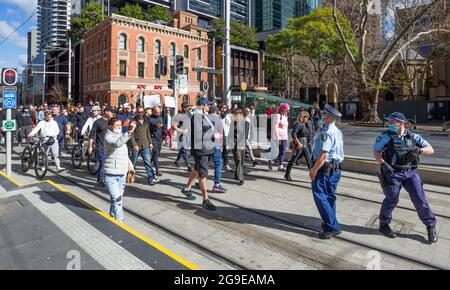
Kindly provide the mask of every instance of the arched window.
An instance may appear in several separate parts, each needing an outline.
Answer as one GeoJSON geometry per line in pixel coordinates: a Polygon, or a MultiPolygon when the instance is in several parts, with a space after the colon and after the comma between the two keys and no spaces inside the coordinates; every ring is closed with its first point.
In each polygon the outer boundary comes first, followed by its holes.
{"type": "Polygon", "coordinates": [[[120,95],[118,98],[118,102],[119,106],[121,106],[125,103],[127,102],[127,97],[124,95],[120,95]]]}
{"type": "Polygon", "coordinates": [[[202,50],[200,47],[196,49],[197,59],[198,60],[202,60],[202,50]]]}
{"type": "Polygon", "coordinates": [[[126,50],[127,48],[127,37],[123,32],[121,35],[120,33],[119,40],[119,49],[122,50],[126,50]]]}
{"type": "Polygon", "coordinates": [[[139,37],[137,41],[137,51],[140,52],[144,52],[145,50],[145,41],[143,37],[139,37]]]}
{"type": "Polygon", "coordinates": [[[154,43],[154,54],[160,55],[161,53],[161,44],[160,40],[155,40],[154,43]]]}
{"type": "Polygon", "coordinates": [[[189,95],[184,95],[183,98],[183,103],[184,103],[189,105],[190,103],[189,102],[190,100],[189,95]]]}
{"type": "Polygon", "coordinates": [[[188,45],[184,45],[184,47],[183,54],[186,59],[189,59],[189,47],[188,45]]]}
{"type": "Polygon", "coordinates": [[[173,57],[177,56],[176,55],[176,47],[175,43],[170,43],[169,48],[170,52],[169,52],[170,54],[169,55],[173,57]]]}

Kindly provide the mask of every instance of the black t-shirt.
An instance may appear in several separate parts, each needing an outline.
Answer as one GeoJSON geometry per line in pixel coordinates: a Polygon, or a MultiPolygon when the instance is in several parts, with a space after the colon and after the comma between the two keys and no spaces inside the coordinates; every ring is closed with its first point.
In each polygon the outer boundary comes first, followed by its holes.
{"type": "Polygon", "coordinates": [[[108,122],[109,121],[104,118],[102,118],[95,121],[89,137],[90,139],[94,139],[96,143],[96,147],[99,149],[104,150],[104,141],[109,125],[108,127],[108,122]]]}
{"type": "Polygon", "coordinates": [[[159,128],[157,126],[158,123],[164,124],[163,118],[160,116],[151,115],[148,119],[148,120],[150,124],[150,132],[152,139],[156,140],[157,141],[162,141],[163,129],[163,127],[159,128]]]}

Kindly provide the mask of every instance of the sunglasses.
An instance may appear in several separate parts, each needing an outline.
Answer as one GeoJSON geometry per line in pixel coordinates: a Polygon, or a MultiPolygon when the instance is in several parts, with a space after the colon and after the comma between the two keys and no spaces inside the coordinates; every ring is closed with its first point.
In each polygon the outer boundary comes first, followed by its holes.
{"type": "Polygon", "coordinates": [[[144,111],[139,111],[136,113],[140,114],[144,114],[144,111]]]}

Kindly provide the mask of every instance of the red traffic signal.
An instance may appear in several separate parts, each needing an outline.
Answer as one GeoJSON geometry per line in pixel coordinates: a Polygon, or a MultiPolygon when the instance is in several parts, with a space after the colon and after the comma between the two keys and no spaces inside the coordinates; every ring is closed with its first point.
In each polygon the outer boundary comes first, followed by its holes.
{"type": "Polygon", "coordinates": [[[15,69],[5,68],[2,71],[2,79],[3,85],[8,86],[12,86],[16,85],[17,81],[17,72],[15,69]]]}
{"type": "Polygon", "coordinates": [[[184,73],[184,56],[180,55],[177,55],[175,58],[175,64],[176,70],[175,70],[177,75],[183,75],[184,73]]]}

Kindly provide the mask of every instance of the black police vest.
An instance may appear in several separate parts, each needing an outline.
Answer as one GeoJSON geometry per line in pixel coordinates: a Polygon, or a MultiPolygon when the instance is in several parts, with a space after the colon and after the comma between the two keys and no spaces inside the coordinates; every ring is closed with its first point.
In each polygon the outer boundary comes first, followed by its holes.
{"type": "Polygon", "coordinates": [[[418,164],[412,164],[407,161],[406,155],[412,151],[416,149],[416,143],[414,140],[414,133],[407,130],[404,138],[399,137],[396,132],[387,132],[390,138],[388,143],[384,146],[383,159],[396,170],[402,171],[413,170],[418,168],[418,164]]]}

